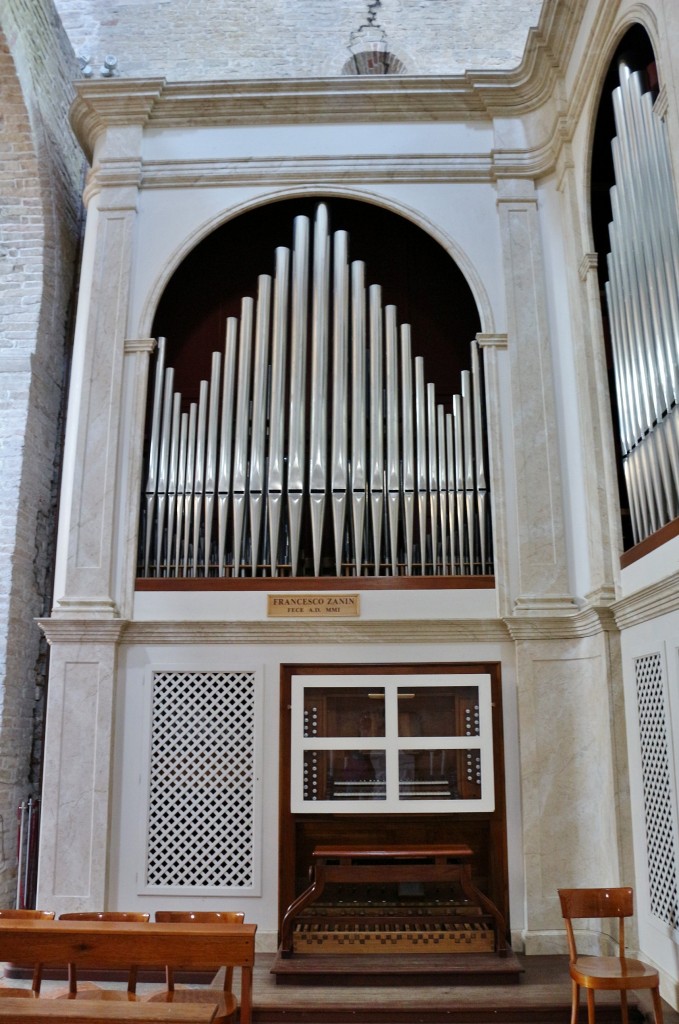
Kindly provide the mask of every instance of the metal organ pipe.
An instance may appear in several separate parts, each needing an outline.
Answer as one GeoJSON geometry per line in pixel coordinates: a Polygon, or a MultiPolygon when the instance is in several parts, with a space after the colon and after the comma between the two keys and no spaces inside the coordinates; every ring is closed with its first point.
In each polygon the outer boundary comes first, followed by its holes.
{"type": "Polygon", "coordinates": [[[256,299],[243,297],[240,316],[227,319],[224,350],[213,354],[209,381],[201,381],[198,401],[183,409],[182,396],[174,390],[174,370],[165,367],[165,341],[158,343],[139,568],[143,576],[293,576],[334,572],[337,576],[483,574],[492,572],[481,365],[476,342],[471,345],[471,371],[463,372],[460,391],[446,406],[437,399],[433,383],[427,383],[423,357],[413,357],[410,325],[399,325],[396,305],[383,305],[380,285],[366,286],[364,263],[350,260],[347,232],[329,232],[327,209],[320,204],[312,231],[307,217],[295,217],[292,249],[276,248],[274,276],[260,275],[256,299]],[[333,520],[326,523],[326,503],[333,520]]]}
{"type": "Polygon", "coordinates": [[[365,417],[366,383],[366,320],[365,265],[360,261],[354,261],[351,269],[352,291],[352,342],[351,351],[352,381],[351,420],[352,424],[351,441],[351,491],[354,555],[357,576],[362,574],[366,496],[366,424],[365,417]]]}
{"type": "Polygon", "coordinates": [[[414,427],[413,418],[413,370],[412,363],[410,326],[405,324],[401,326],[401,417],[402,439],[402,486],[403,516],[405,547],[405,574],[411,576],[413,569],[413,532],[415,501],[414,427]]]}
{"type": "Polygon", "coordinates": [[[610,248],[606,294],[610,317],[620,439],[635,544],[679,514],[679,421],[676,416],[679,381],[679,219],[669,166],[669,151],[664,123],[653,111],[652,95],[644,92],[641,74],[633,72],[622,62],[619,68],[620,85],[612,93],[616,135],[612,143],[615,183],[611,191],[612,222],[609,226],[610,248]]]}
{"type": "Polygon", "coordinates": [[[146,523],[144,553],[144,576],[148,576],[150,567],[150,547],[157,494],[158,450],[160,435],[160,425],[163,402],[163,381],[165,369],[165,351],[166,341],[165,337],[160,337],[157,344],[157,348],[152,415],[151,440],[149,454],[149,465],[146,488],[146,523]]]}
{"type": "Polygon", "coordinates": [[[250,522],[250,555],[252,574],[256,576],[260,549],[264,504],[265,464],[266,409],[268,386],[268,372],[271,292],[272,282],[268,275],[260,275],[258,282],[258,291],[255,330],[255,343],[252,399],[249,474],[248,478],[250,522]]]}
{"type": "Polygon", "coordinates": [[[218,542],[217,567],[219,576],[226,575],[225,558],[228,517],[230,501],[232,468],[232,445],[234,396],[238,335],[238,320],[234,317],[227,318],[224,357],[224,367],[221,405],[218,483],[218,542]]]}
{"type": "Polygon", "coordinates": [[[269,438],[267,500],[269,523],[269,544],[272,576],[278,575],[278,558],[284,479],[284,434],[286,361],[290,255],[289,250],[283,247],[277,247],[275,259],[276,265],[273,304],[273,317],[271,351],[271,390],[269,416],[269,438]]]}
{"type": "Polygon", "coordinates": [[[383,385],[383,321],[381,301],[381,289],[379,285],[371,285],[368,291],[369,301],[369,362],[370,372],[369,395],[369,486],[372,529],[374,574],[378,576],[381,559],[384,496],[384,460],[383,385]]]}
{"type": "Polygon", "coordinates": [[[390,566],[392,576],[398,575],[398,549],[401,489],[399,451],[399,406],[397,347],[398,327],[396,306],[390,305],[385,308],[385,361],[386,425],[386,471],[385,476],[388,511],[390,566]]]}
{"type": "Polygon", "coordinates": [[[348,480],[348,397],[349,391],[348,368],[349,310],[348,234],[344,231],[337,231],[334,235],[333,328],[331,440],[330,458],[331,476],[330,486],[332,499],[335,567],[336,575],[340,576],[342,572],[343,545],[346,516],[346,504],[348,480]]]}

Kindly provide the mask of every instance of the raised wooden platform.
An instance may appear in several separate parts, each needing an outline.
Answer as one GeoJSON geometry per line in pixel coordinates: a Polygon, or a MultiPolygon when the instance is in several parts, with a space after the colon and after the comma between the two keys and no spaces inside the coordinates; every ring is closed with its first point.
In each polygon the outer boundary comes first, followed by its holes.
{"type": "MultiPolygon", "coordinates": [[[[516,956],[522,973],[518,984],[491,983],[488,978],[476,985],[437,982],[424,987],[409,985],[338,984],[326,985],[317,983],[298,985],[292,980],[280,986],[270,972],[276,959],[275,954],[259,954],[255,966],[253,1024],[570,1024],[570,982],[567,956],[516,956]]],[[[597,1024],[620,1024],[620,1009],[617,993],[597,993],[597,1024]]],[[[629,1024],[645,1024],[653,1018],[646,1016],[646,994],[636,993],[630,995],[629,1024]]],[[[664,1004],[665,1024],[679,1024],[679,1014],[664,1004]]],[[[586,1010],[584,996],[578,1024],[586,1024],[586,1010]]]]}
{"type": "Polygon", "coordinates": [[[278,985],[305,985],[324,986],[343,985],[385,987],[400,986],[471,985],[512,985],[518,983],[524,970],[514,953],[509,949],[506,955],[501,957],[493,953],[440,954],[425,953],[406,955],[397,955],[370,953],[361,955],[297,954],[291,958],[276,955],[271,971],[278,985]]]}

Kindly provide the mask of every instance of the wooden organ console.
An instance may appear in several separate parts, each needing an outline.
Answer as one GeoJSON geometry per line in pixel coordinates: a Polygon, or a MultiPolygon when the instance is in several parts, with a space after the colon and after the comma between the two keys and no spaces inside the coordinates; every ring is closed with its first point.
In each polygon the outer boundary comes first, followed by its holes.
{"type": "MultiPolygon", "coordinates": [[[[283,920],[279,958],[273,969],[279,983],[312,979],[317,983],[319,976],[333,974],[332,959],[343,979],[356,974],[369,978],[373,970],[380,974],[380,983],[401,973],[412,983],[414,973],[421,977],[476,975],[481,967],[477,958],[472,964],[467,958],[475,953],[497,962],[503,981],[518,981],[520,970],[507,944],[505,923],[499,909],[473,884],[471,867],[473,850],[465,845],[413,845],[377,847],[340,845],[317,847],[313,852],[312,883],[290,906],[283,920]],[[350,966],[350,957],[357,957],[364,962],[350,966]]],[[[483,973],[494,973],[485,962],[483,973]]]]}

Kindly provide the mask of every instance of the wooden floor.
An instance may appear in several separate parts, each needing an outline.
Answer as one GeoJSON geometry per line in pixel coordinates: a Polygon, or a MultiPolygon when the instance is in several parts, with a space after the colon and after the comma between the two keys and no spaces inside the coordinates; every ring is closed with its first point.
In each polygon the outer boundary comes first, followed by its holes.
{"type": "MultiPolygon", "coordinates": [[[[254,973],[253,1000],[253,1024],[570,1024],[570,983],[567,958],[563,956],[518,957],[524,970],[519,984],[433,985],[416,988],[407,986],[351,986],[339,979],[332,985],[277,985],[271,970],[275,954],[258,953],[254,973]]],[[[597,1024],[619,1024],[621,1019],[617,994],[597,994],[597,1024]]],[[[650,1001],[644,993],[630,995],[630,1024],[645,1024],[652,1021],[650,1001]]],[[[665,1024],[679,1024],[679,1014],[664,1003],[665,1024]]],[[[0,981],[0,985],[30,987],[30,980],[11,977],[0,981]]],[[[64,988],[64,981],[46,980],[43,984],[43,994],[47,997],[54,988],[64,988]]],[[[139,995],[160,988],[161,977],[157,982],[139,984],[139,995]]],[[[105,987],[124,987],[123,982],[99,982],[105,987]]],[[[586,1023],[584,997],[579,1022],[586,1023]]],[[[220,985],[220,973],[213,984],[220,985]]]]}

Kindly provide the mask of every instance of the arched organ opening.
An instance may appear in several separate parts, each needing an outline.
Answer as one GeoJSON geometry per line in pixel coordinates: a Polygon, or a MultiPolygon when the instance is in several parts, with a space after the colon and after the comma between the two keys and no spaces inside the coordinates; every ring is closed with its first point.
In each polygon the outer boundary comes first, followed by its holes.
{"type": "Polygon", "coordinates": [[[209,380],[201,381],[198,402],[185,403],[166,358],[165,339],[158,339],[145,482],[141,506],[138,576],[155,578],[232,577],[490,575],[493,565],[481,357],[475,340],[470,347],[470,369],[461,371],[459,390],[447,403],[438,400],[434,383],[428,383],[423,357],[414,356],[410,325],[399,323],[396,305],[383,305],[380,284],[366,285],[365,263],[350,259],[347,231],[329,231],[327,206],[319,204],[314,218],[295,216],[292,248],[276,247],[274,275],[260,274],[256,297],[242,297],[240,317],[227,317],[224,350],[213,353],[209,380]]]}

